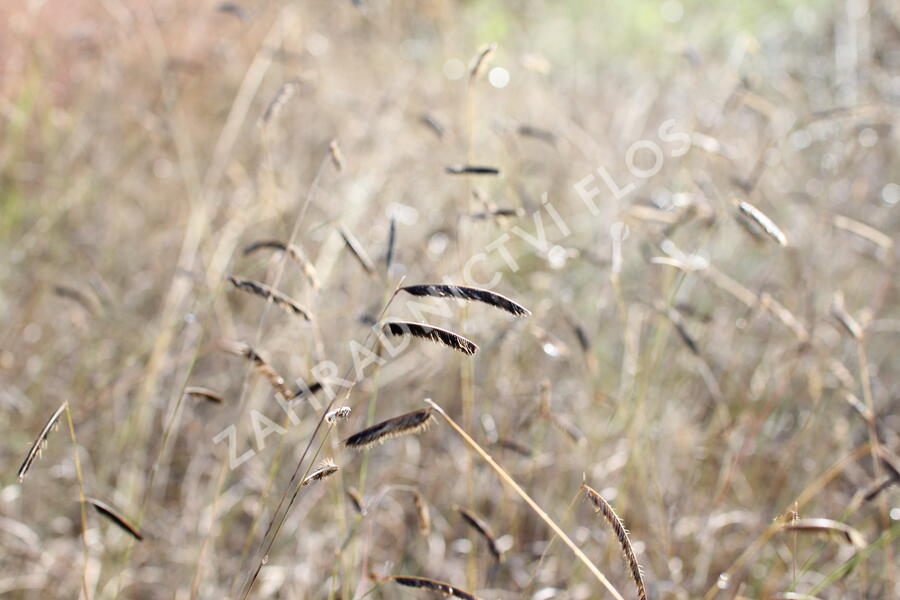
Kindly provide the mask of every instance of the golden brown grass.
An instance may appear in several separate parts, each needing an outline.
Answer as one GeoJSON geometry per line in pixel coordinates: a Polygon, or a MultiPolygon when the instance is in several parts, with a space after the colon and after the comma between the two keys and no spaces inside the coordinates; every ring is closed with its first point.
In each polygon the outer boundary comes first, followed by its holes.
{"type": "Polygon", "coordinates": [[[897,596],[900,397],[896,353],[899,320],[896,68],[898,14],[892,3],[872,0],[861,15],[841,3],[627,3],[349,2],[345,3],[70,2],[0,3],[0,407],[6,425],[0,451],[10,469],[0,485],[0,596],[21,600],[52,598],[427,598],[449,590],[490,599],[635,597],[634,564],[649,598],[891,598],[897,596]],[[624,562],[616,524],[575,509],[572,498],[588,480],[628,524],[631,559],[624,562]],[[443,416],[432,408],[393,425],[377,422],[415,407],[430,396],[455,423],[408,436],[443,416]],[[87,502],[102,497],[144,540],[87,502]],[[385,579],[391,573],[439,583],[410,586],[385,579]],[[357,451],[340,443],[361,433],[370,444],[357,451]],[[453,511],[464,506],[489,535],[453,511]],[[64,413],[70,436],[53,433],[64,413]]]}

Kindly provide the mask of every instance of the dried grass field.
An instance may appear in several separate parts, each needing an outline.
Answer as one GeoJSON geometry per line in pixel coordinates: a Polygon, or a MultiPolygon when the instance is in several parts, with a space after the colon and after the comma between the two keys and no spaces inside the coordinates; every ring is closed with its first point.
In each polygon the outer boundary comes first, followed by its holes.
{"type": "Polygon", "coordinates": [[[900,599],[900,292],[897,243],[900,218],[900,5],[886,0],[719,2],[639,2],[436,0],[283,1],[11,0],[0,8],[0,596],[18,599],[517,599],[900,599]]]}

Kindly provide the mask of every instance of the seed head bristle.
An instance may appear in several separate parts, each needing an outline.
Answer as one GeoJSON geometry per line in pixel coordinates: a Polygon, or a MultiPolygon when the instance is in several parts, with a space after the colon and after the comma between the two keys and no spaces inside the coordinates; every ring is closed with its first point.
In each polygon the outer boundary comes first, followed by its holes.
{"type": "Polygon", "coordinates": [[[346,490],[347,495],[355,509],[361,516],[365,516],[367,513],[363,498],[359,491],[355,487],[351,487],[346,490]]]}
{"type": "Polygon", "coordinates": [[[679,312],[672,307],[667,306],[663,303],[659,303],[657,307],[667,318],[671,322],[682,341],[694,355],[699,355],[699,348],[695,340],[687,330],[684,320],[679,312]]]}
{"type": "Polygon", "coordinates": [[[824,518],[809,518],[793,520],[784,525],[784,530],[788,531],[837,533],[848,543],[859,548],[865,548],[867,543],[863,535],[857,530],[844,523],[824,518]]]}
{"type": "Polygon", "coordinates": [[[331,458],[326,458],[303,480],[300,487],[304,487],[309,485],[312,483],[322,480],[338,471],[338,468],[331,458]]]}
{"type": "Polygon", "coordinates": [[[199,386],[189,386],[185,388],[184,392],[187,396],[201,399],[218,404],[221,404],[225,401],[221,394],[211,389],[199,386]]]}
{"type": "Polygon", "coordinates": [[[754,242],[761,244],[764,243],[768,236],[767,235],[759,224],[748,216],[743,211],[738,211],[735,215],[735,220],[741,227],[745,231],[753,238],[754,242]]]}
{"type": "Polygon", "coordinates": [[[53,293],[62,298],[67,298],[75,302],[84,308],[89,314],[94,315],[100,310],[99,301],[95,296],[86,293],[74,287],[60,284],[53,285],[53,293]]]}
{"type": "Polygon", "coordinates": [[[508,450],[525,457],[531,457],[532,453],[531,449],[513,440],[504,438],[500,438],[495,442],[495,446],[508,450]]]}
{"type": "Polygon", "coordinates": [[[890,475],[886,475],[879,480],[870,485],[870,486],[864,493],[863,497],[864,501],[869,502],[876,498],[885,490],[897,483],[897,479],[890,475]]]}
{"type": "Polygon", "coordinates": [[[237,4],[233,2],[229,2],[225,1],[217,5],[216,10],[218,12],[231,15],[241,21],[247,21],[249,18],[247,11],[237,4]]]}
{"type": "Polygon", "coordinates": [[[423,284],[402,287],[398,290],[418,297],[458,298],[464,300],[480,302],[507,312],[516,316],[527,316],[531,314],[529,310],[505,296],[481,288],[441,284],[423,284]]]}
{"type": "Polygon", "coordinates": [[[41,451],[46,445],[49,433],[54,429],[67,406],[67,402],[63,402],[60,406],[51,416],[45,424],[38,435],[33,441],[27,454],[17,473],[18,481],[22,481],[41,451]]]}
{"type": "Polygon", "coordinates": [[[340,406],[328,412],[325,417],[325,422],[330,425],[334,424],[338,421],[347,419],[351,413],[351,408],[347,406],[340,406]]]}
{"type": "Polygon", "coordinates": [[[638,593],[640,600],[646,600],[646,592],[643,580],[642,570],[636,558],[626,529],[622,521],[609,504],[598,492],[583,483],[582,488],[587,498],[594,506],[597,512],[601,513],[611,527],[622,549],[638,593]]]}
{"type": "Polygon", "coordinates": [[[500,174],[500,169],[496,167],[480,165],[456,164],[445,167],[445,172],[454,175],[490,175],[495,176],[500,174]]]}
{"type": "Polygon", "coordinates": [[[143,541],[143,536],[137,527],[133,525],[113,508],[109,505],[95,498],[86,497],[85,501],[92,505],[100,514],[108,519],[139,541],[143,541]]]}
{"type": "Polygon", "coordinates": [[[476,596],[452,585],[451,584],[423,577],[403,576],[392,575],[386,578],[400,585],[413,588],[428,590],[446,597],[453,597],[462,600],[479,600],[476,596]]]}
{"type": "Polygon", "coordinates": [[[301,382],[291,394],[290,398],[301,398],[315,394],[323,388],[323,384],[318,381],[313,382],[310,386],[301,380],[301,382]]]}
{"type": "Polygon", "coordinates": [[[306,278],[314,289],[319,289],[320,285],[316,269],[299,246],[277,240],[260,240],[250,244],[244,248],[243,253],[245,256],[251,254],[261,249],[271,249],[286,253],[295,261],[300,265],[306,278]]]}
{"type": "Polygon", "coordinates": [[[566,319],[575,334],[576,338],[583,353],[588,354],[591,348],[591,343],[587,332],[583,325],[572,315],[566,315],[566,319]]]}
{"type": "Polygon", "coordinates": [[[569,419],[562,415],[554,413],[550,413],[548,417],[552,425],[567,435],[574,443],[579,444],[583,443],[586,439],[584,433],[569,419]]]}
{"type": "Polygon", "coordinates": [[[376,271],[373,263],[363,247],[353,234],[342,225],[339,228],[339,232],[347,248],[366,272],[367,274],[371,275],[376,271]]]}
{"type": "Polygon", "coordinates": [[[417,514],[418,527],[421,535],[426,536],[430,533],[431,527],[430,511],[424,497],[418,490],[414,491],[414,502],[417,514]]]}
{"type": "Polygon", "coordinates": [[[389,230],[385,260],[386,268],[390,270],[393,260],[396,242],[396,219],[393,215],[390,217],[389,230]]]}
{"type": "Polygon", "coordinates": [[[307,321],[311,320],[309,312],[297,302],[285,294],[257,281],[235,277],[230,275],[228,279],[236,288],[250,294],[259,296],[274,303],[285,310],[301,317],[307,321]]]}
{"type": "Polygon", "coordinates": [[[552,145],[556,144],[557,137],[554,133],[548,130],[529,125],[520,125],[517,129],[518,134],[524,137],[531,137],[552,145]]]}
{"type": "Polygon", "coordinates": [[[439,139],[443,138],[446,132],[444,126],[433,116],[427,113],[422,113],[419,118],[420,122],[429,128],[439,139]]]}
{"type": "Polygon", "coordinates": [[[225,342],[224,349],[231,353],[249,360],[260,375],[267,379],[272,388],[286,400],[291,399],[295,396],[287,387],[284,379],[257,351],[247,344],[242,342],[225,342]]]}
{"type": "Polygon", "coordinates": [[[490,60],[496,51],[497,45],[494,41],[483,46],[478,52],[471,62],[469,76],[471,82],[479,78],[485,70],[490,60]]]}
{"type": "Polygon", "coordinates": [[[785,235],[782,231],[770,218],[757,208],[748,202],[742,201],[738,203],[738,211],[755,223],[772,239],[778,243],[782,247],[787,246],[787,239],[785,235]]]}
{"type": "Polygon", "coordinates": [[[468,355],[474,355],[479,348],[476,344],[456,333],[426,324],[403,321],[393,321],[384,323],[383,330],[395,336],[410,335],[439,343],[468,355]]]}
{"type": "Polygon", "coordinates": [[[345,439],[343,443],[346,447],[357,449],[363,449],[397,436],[418,433],[426,429],[433,420],[433,411],[430,407],[406,413],[389,419],[388,419],[358,432],[345,439]]]}
{"type": "Polygon", "coordinates": [[[469,214],[470,218],[479,220],[491,218],[501,219],[502,218],[521,217],[524,213],[523,209],[517,208],[500,207],[498,208],[491,208],[487,210],[475,212],[469,214]]]}
{"type": "Polygon", "coordinates": [[[865,494],[864,500],[868,502],[874,499],[883,491],[897,484],[900,484],[900,457],[897,456],[881,443],[876,450],[881,463],[887,469],[887,474],[880,480],[872,484],[865,494]]]}
{"type": "Polygon", "coordinates": [[[487,522],[473,511],[459,506],[455,506],[456,509],[467,523],[472,527],[486,540],[489,549],[491,553],[498,562],[503,562],[504,556],[497,543],[496,537],[487,522]]]}
{"type": "Polygon", "coordinates": [[[264,127],[270,123],[283,109],[299,88],[301,82],[298,78],[286,82],[281,86],[267,106],[260,119],[260,126],[264,127]]]}
{"type": "Polygon", "coordinates": [[[338,172],[343,171],[344,163],[344,157],[338,144],[338,139],[333,139],[329,144],[329,151],[333,165],[338,172]]]}

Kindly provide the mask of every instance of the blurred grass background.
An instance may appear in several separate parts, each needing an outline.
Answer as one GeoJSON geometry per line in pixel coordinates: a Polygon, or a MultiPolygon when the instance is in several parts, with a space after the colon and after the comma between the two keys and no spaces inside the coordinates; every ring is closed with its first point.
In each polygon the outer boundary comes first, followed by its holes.
{"type": "Polygon", "coordinates": [[[775,598],[780,593],[812,593],[821,598],[896,598],[898,486],[868,502],[862,496],[888,472],[864,447],[872,437],[860,412],[869,384],[879,442],[898,453],[900,386],[895,359],[900,320],[896,271],[900,12],[893,2],[541,2],[364,1],[360,2],[47,2],[0,5],[0,408],[4,417],[0,490],[0,594],[17,597],[233,598],[253,567],[253,553],[315,424],[314,410],[303,404],[303,422],[258,448],[250,410],[282,420],[267,383],[242,361],[219,350],[221,340],[243,339],[259,348],[287,379],[305,377],[321,357],[348,365],[347,343],[366,335],[366,323],[402,275],[412,284],[461,277],[465,261],[505,234],[521,268],[515,271],[494,251],[476,274],[503,274],[499,288],[534,311],[529,320],[511,321],[476,307],[438,323],[474,338],[483,348],[473,363],[420,343],[351,393],[354,418],[326,440],[343,471],[300,496],[252,597],[355,598],[404,598],[413,593],[374,580],[392,572],[449,580],[486,598],[590,598],[601,591],[541,524],[442,426],[359,455],[343,452],[335,442],[368,422],[417,408],[429,395],[465,423],[630,598],[632,589],[615,540],[584,505],[570,502],[583,478],[607,497],[629,526],[653,598],[775,598]],[[90,512],[84,558],[73,451],[62,426],[22,484],[13,473],[44,421],[65,400],[71,405],[86,489],[142,524],[147,539],[138,545],[90,512]],[[599,215],[589,215],[574,186],[604,166],[621,186],[634,180],[623,159],[634,141],[657,141],[667,154],[662,170],[621,201],[602,193],[599,215]],[[786,517],[800,495],[799,516],[845,520],[874,545],[862,551],[824,536],[766,535],[771,522],[786,517]],[[316,326],[304,325],[223,284],[229,272],[274,284],[315,312],[316,326]],[[294,226],[323,283],[318,292],[281,257],[240,253],[254,239],[290,237],[294,226]],[[376,260],[382,260],[391,215],[398,220],[397,265],[367,278],[344,249],[335,225],[348,226],[376,260]],[[505,566],[490,566],[483,542],[452,511],[453,503],[480,511],[509,548],[505,566]],[[651,259],[698,256],[744,286],[754,300],[746,306],[706,272],[682,274],[651,259]],[[574,231],[563,236],[543,212],[551,249],[537,252],[513,231],[533,231],[544,193],[574,231]],[[740,225],[735,202],[751,201],[787,232],[786,249],[740,225]],[[836,291],[867,330],[863,345],[852,340],[829,312],[836,291]],[[227,471],[228,447],[211,438],[236,423],[239,450],[262,450],[238,470],[227,471]],[[670,157],[657,129],[669,119],[694,142],[686,156],[670,157]],[[452,178],[442,168],[469,160],[502,168],[498,179],[452,178]],[[434,529],[418,535],[411,498],[403,486],[416,486],[433,510],[434,529]],[[182,401],[184,385],[208,385],[227,397],[223,408],[182,401]],[[269,128],[259,120],[283,84],[294,79],[299,87],[269,128]],[[468,84],[469,61],[489,41],[499,45],[484,77],[468,84]],[[365,519],[354,513],[343,492],[354,485],[374,504],[365,519]],[[499,206],[521,209],[518,219],[477,221],[469,214],[499,206]],[[868,224],[888,239],[860,236],[835,225],[837,216],[868,224]],[[579,442],[540,411],[542,403],[583,436],[579,442]],[[332,167],[327,149],[336,138],[346,158],[343,171],[332,167]],[[694,355],[673,325],[670,308],[700,350],[694,355]],[[520,135],[523,124],[550,132],[553,143],[520,135]],[[421,123],[423,113],[442,123],[443,138],[421,123]],[[528,457],[501,447],[510,438],[530,449],[528,457]]]}

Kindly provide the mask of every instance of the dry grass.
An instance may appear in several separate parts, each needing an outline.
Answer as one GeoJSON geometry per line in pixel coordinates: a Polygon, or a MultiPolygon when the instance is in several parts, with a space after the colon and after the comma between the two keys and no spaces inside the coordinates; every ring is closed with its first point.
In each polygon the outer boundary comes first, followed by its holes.
{"type": "Polygon", "coordinates": [[[900,596],[900,408],[898,255],[900,11],[889,1],[712,3],[367,1],[253,2],[7,2],[0,7],[0,403],[5,475],[0,481],[0,596],[25,600],[51,598],[395,598],[572,599],[891,598],[900,596]],[[572,503],[585,480],[611,509],[605,522],[572,503]],[[51,433],[64,417],[69,436],[51,433]]]}

